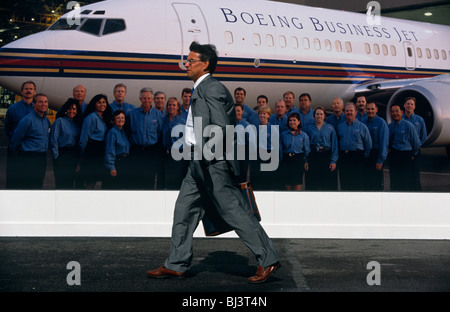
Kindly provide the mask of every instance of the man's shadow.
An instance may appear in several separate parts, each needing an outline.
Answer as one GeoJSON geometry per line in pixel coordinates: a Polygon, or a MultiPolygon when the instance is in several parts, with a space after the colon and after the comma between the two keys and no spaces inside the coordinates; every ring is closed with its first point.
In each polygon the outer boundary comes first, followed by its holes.
{"type": "Polygon", "coordinates": [[[251,276],[255,274],[255,265],[250,265],[247,257],[240,255],[235,252],[225,251],[215,251],[208,254],[205,258],[200,260],[197,264],[193,265],[189,271],[188,270],[189,275],[194,276],[199,273],[204,272],[219,273],[232,275],[236,276],[247,277],[251,276]]]}
{"type": "MultiPolygon", "coordinates": [[[[232,277],[228,282],[241,282],[241,278],[247,279],[251,276],[255,275],[257,266],[254,262],[249,264],[249,258],[245,256],[237,254],[236,252],[224,251],[215,251],[210,253],[204,258],[200,260],[192,266],[190,270],[186,272],[186,277],[193,277],[199,274],[208,274],[210,279],[223,279],[218,276],[223,276],[228,275],[232,277]]],[[[270,284],[273,282],[278,282],[282,280],[278,277],[272,275],[265,284],[270,284]]]]}

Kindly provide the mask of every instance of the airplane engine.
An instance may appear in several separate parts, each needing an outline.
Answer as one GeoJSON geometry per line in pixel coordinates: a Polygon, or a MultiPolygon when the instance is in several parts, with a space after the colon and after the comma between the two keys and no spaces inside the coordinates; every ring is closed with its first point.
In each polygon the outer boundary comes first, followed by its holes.
{"type": "Polygon", "coordinates": [[[449,153],[450,147],[450,75],[441,75],[414,83],[405,86],[399,89],[393,94],[388,103],[386,113],[386,119],[388,123],[392,121],[390,114],[390,107],[394,104],[399,104],[403,105],[407,97],[414,97],[416,100],[416,108],[415,113],[423,118],[425,122],[428,136],[425,145],[430,146],[446,146],[449,153]]]}

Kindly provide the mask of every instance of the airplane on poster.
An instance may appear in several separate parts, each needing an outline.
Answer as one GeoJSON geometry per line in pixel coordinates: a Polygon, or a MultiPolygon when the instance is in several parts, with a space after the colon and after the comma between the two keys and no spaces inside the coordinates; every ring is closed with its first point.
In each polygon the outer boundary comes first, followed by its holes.
{"type": "Polygon", "coordinates": [[[369,12],[365,14],[340,11],[262,0],[128,0],[107,0],[80,7],[71,2],[71,10],[46,30],[15,41],[0,49],[0,85],[19,93],[21,84],[28,79],[36,82],[38,91],[47,94],[52,108],[57,109],[71,96],[73,87],[80,84],[87,87],[87,101],[96,94],[103,93],[111,96],[114,85],[125,82],[128,91],[126,101],[139,106],[139,89],[150,86],[154,91],[162,90],[169,96],[180,97],[182,88],[193,86],[184,73],[184,63],[192,41],[215,44],[219,52],[219,63],[214,76],[223,82],[233,92],[237,86],[247,90],[246,104],[256,107],[256,97],[262,94],[267,96],[272,106],[289,89],[298,97],[303,91],[312,95],[312,107],[320,105],[330,109],[332,97],[340,96],[344,101],[354,100],[357,95],[363,95],[388,109],[394,103],[402,102],[409,95],[417,98],[416,113],[425,119],[428,135],[425,146],[446,146],[450,152],[450,27],[377,16],[369,12]]]}

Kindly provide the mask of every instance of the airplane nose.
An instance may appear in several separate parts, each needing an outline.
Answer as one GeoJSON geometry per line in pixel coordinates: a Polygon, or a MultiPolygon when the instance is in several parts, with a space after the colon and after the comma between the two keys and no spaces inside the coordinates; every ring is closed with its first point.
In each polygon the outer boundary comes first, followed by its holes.
{"type": "Polygon", "coordinates": [[[19,39],[0,48],[0,85],[20,95],[21,84],[26,81],[30,80],[35,81],[38,93],[41,90],[44,83],[44,78],[42,74],[45,70],[47,61],[46,61],[44,51],[51,44],[53,35],[48,32],[43,32],[41,33],[35,34],[19,39]]]}
{"type": "Polygon", "coordinates": [[[33,49],[42,49],[51,48],[54,43],[54,34],[50,31],[41,32],[27,36],[23,38],[16,40],[4,46],[3,48],[16,49],[26,49],[24,48],[33,49]]]}

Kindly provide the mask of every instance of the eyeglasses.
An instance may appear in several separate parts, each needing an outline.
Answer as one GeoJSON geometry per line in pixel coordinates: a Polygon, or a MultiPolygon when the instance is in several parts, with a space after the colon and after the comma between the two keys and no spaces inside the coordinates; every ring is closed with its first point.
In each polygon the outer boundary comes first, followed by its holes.
{"type": "Polygon", "coordinates": [[[202,60],[189,59],[185,61],[185,64],[189,63],[189,65],[193,65],[191,64],[198,62],[202,62],[202,60]]]}

